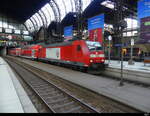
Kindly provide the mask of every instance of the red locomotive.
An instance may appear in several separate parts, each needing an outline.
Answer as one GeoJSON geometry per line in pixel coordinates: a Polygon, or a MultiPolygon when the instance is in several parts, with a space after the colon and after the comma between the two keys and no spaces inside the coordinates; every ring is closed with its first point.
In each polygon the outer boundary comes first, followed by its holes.
{"type": "MultiPolygon", "coordinates": [[[[67,65],[77,67],[83,69],[87,69],[99,72],[103,70],[105,66],[104,64],[105,60],[105,56],[102,47],[99,42],[88,41],[80,40],[76,40],[74,41],[70,41],[62,43],[53,44],[49,45],[34,45],[25,47],[21,49],[21,51],[20,55],[24,57],[41,60],[44,61],[48,61],[57,64],[67,65]]],[[[9,52],[10,55],[14,55],[14,49],[9,50],[9,52]]],[[[16,50],[17,52],[17,49],[16,50]]]]}

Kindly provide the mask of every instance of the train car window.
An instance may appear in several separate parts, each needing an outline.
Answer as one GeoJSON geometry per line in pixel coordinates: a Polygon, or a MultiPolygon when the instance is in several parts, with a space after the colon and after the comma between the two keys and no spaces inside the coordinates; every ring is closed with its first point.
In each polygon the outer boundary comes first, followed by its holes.
{"type": "Polygon", "coordinates": [[[79,44],[77,47],[77,51],[81,51],[81,46],[79,44]]]}
{"type": "Polygon", "coordinates": [[[97,51],[102,50],[102,47],[100,43],[99,42],[87,41],[86,42],[86,43],[90,51],[97,51]]]}

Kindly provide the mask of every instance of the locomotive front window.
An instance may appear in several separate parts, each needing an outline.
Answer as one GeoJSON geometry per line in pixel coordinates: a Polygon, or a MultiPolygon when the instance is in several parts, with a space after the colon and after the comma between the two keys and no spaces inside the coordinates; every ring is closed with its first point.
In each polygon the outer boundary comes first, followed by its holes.
{"type": "Polygon", "coordinates": [[[102,50],[102,47],[100,43],[99,42],[87,41],[86,42],[88,47],[90,51],[98,51],[102,50]]]}

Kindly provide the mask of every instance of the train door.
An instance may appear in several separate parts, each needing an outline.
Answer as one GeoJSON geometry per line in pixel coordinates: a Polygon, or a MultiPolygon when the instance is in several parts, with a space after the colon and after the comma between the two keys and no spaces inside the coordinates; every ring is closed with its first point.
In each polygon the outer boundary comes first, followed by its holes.
{"type": "Polygon", "coordinates": [[[32,50],[32,55],[31,53],[32,58],[35,58],[35,50],[32,50]]]}

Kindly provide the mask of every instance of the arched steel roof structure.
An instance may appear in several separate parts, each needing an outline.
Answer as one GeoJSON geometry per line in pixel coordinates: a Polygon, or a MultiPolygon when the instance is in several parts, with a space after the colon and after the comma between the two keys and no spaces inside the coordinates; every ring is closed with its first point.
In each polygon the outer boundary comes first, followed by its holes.
{"type": "MultiPolygon", "coordinates": [[[[68,13],[78,11],[78,1],[80,0],[1,0],[0,3],[0,13],[6,14],[9,17],[11,17],[15,19],[21,23],[25,25],[26,29],[27,27],[29,31],[37,31],[43,26],[48,27],[52,21],[54,21],[61,22],[68,13]]],[[[99,3],[106,1],[110,1],[114,2],[116,0],[81,0],[82,2],[82,7],[85,17],[91,17],[95,12],[99,13],[100,10],[103,9],[99,3]],[[97,5],[93,5],[96,3],[98,3],[97,5]],[[98,8],[101,7],[101,9],[98,8]]],[[[136,8],[137,2],[139,0],[124,0],[125,6],[130,8],[131,13],[132,12],[136,12],[136,8]]],[[[109,9],[105,9],[105,10],[109,12],[110,11],[109,9]]],[[[109,16],[107,19],[109,20],[109,16]]]]}
{"type": "MultiPolygon", "coordinates": [[[[35,28],[35,30],[39,30],[41,26],[48,27],[52,21],[61,22],[67,14],[71,12],[75,12],[78,11],[78,1],[80,0],[66,0],[68,1],[62,0],[50,0],[46,2],[48,3],[47,4],[43,6],[40,10],[30,17],[25,23],[30,31],[33,31],[35,28]]],[[[82,0],[82,6],[83,12],[87,7],[93,0],[82,0]]]]}

